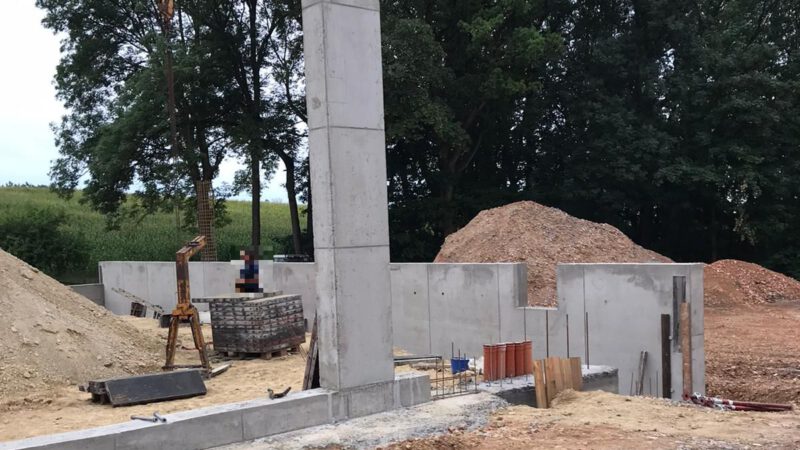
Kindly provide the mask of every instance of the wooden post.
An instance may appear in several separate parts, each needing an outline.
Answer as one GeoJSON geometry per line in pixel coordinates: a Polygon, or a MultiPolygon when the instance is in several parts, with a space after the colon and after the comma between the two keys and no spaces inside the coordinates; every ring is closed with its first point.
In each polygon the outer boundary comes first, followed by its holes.
{"type": "Polygon", "coordinates": [[[563,380],[563,390],[569,389],[573,389],[573,384],[572,369],[571,364],[569,359],[563,358],[560,361],[561,373],[563,380]]]}
{"type": "Polygon", "coordinates": [[[680,344],[682,356],[683,386],[683,400],[689,399],[692,394],[692,358],[691,335],[691,325],[690,304],[685,302],[680,304],[680,344]]]}
{"type": "Polygon", "coordinates": [[[662,396],[665,398],[671,398],[672,394],[672,382],[671,357],[671,319],[669,314],[661,314],[661,339],[662,391],[662,396]]]}
{"type": "Polygon", "coordinates": [[[547,408],[549,407],[544,369],[542,360],[535,360],[532,362],[533,366],[533,370],[535,391],[537,406],[539,408],[547,408]]]}
{"type": "Polygon", "coordinates": [[[572,386],[574,390],[578,391],[582,391],[582,368],[581,361],[580,357],[573,357],[569,359],[572,373],[572,386]]]}
{"type": "Polygon", "coordinates": [[[550,404],[557,394],[561,392],[564,388],[564,380],[561,365],[560,358],[556,357],[548,357],[545,363],[547,380],[548,394],[548,403],[550,404]]]}

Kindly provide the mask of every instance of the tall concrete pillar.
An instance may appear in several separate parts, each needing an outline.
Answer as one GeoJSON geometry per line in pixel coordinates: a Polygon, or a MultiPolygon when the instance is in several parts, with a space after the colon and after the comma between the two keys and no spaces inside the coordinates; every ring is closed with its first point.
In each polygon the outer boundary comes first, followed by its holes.
{"type": "Polygon", "coordinates": [[[389,243],[379,4],[377,0],[302,0],[307,104],[314,218],[314,236],[318,294],[320,379],[322,387],[337,390],[393,380],[391,306],[389,272],[389,243]]]}

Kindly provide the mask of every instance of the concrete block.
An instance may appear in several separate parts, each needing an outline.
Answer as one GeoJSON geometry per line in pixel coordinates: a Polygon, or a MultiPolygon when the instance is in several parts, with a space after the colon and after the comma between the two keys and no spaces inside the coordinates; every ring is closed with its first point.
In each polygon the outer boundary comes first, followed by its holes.
{"type": "Polygon", "coordinates": [[[115,436],[106,430],[117,428],[115,426],[85,430],[35,437],[21,440],[4,442],[0,443],[0,450],[17,450],[26,449],[49,450],[101,450],[114,449],[115,445],[115,436]]]}
{"type": "MultiPolygon", "coordinates": [[[[394,380],[391,381],[361,386],[340,391],[337,393],[333,394],[334,399],[338,397],[338,401],[345,402],[346,408],[346,418],[350,419],[369,415],[394,409],[395,405],[394,396],[394,380]]],[[[341,406],[335,409],[340,410],[341,406]]]]}
{"type": "Polygon", "coordinates": [[[408,372],[396,374],[394,385],[395,407],[409,407],[428,402],[431,400],[431,388],[430,377],[423,373],[408,372]]]}
{"type": "Polygon", "coordinates": [[[324,424],[332,422],[332,418],[330,409],[331,393],[323,390],[311,390],[289,395],[285,398],[272,400],[265,399],[245,403],[241,410],[244,440],[251,440],[271,435],[324,424]]]}
{"type": "Polygon", "coordinates": [[[151,449],[188,450],[213,447],[243,441],[241,404],[230,404],[187,411],[166,415],[167,423],[161,424],[147,424],[146,428],[126,431],[118,433],[116,437],[116,450],[140,450],[151,449]]]}

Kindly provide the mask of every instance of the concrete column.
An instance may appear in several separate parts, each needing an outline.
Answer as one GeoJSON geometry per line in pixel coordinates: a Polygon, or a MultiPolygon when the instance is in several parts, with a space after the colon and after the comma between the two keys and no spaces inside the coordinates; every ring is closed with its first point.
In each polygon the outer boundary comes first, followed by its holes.
{"type": "Polygon", "coordinates": [[[337,390],[393,380],[391,306],[389,270],[389,243],[379,4],[377,0],[302,0],[307,103],[314,219],[314,231],[319,309],[320,378],[322,387],[337,390]]]}

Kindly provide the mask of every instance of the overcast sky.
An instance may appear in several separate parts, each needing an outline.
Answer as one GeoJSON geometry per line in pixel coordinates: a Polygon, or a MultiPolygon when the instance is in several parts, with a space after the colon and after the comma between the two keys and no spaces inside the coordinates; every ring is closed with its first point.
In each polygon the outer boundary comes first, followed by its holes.
{"type": "MultiPolygon", "coordinates": [[[[34,0],[2,0],[3,8],[0,18],[0,61],[4,61],[0,73],[0,184],[13,183],[49,184],[48,174],[51,161],[58,157],[50,124],[59,121],[64,112],[63,106],[55,97],[53,78],[60,56],[58,38],[40,24],[44,13],[34,6],[34,0]]],[[[262,195],[263,200],[285,201],[287,197],[283,185],[286,175],[281,168],[262,195]]],[[[220,176],[215,182],[215,186],[224,181],[231,182],[239,164],[229,159],[223,163],[220,176]]],[[[246,194],[242,198],[250,198],[246,194]]]]}

